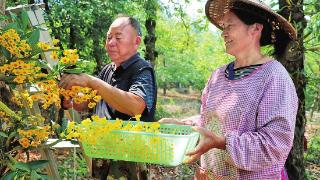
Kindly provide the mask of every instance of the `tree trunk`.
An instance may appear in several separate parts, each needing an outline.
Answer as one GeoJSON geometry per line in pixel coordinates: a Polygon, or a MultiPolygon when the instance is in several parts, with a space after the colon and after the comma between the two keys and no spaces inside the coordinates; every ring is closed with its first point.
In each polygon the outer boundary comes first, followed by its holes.
{"type": "MultiPolygon", "coordinates": [[[[5,15],[6,4],[6,0],[0,0],[0,13],[3,15],[5,15]]],[[[3,27],[5,24],[6,23],[2,21],[0,25],[0,27],[3,27]]]]}
{"type": "Polygon", "coordinates": [[[302,4],[303,4],[303,0],[293,0],[289,1],[293,4],[287,4],[288,1],[285,0],[279,0],[279,9],[283,10],[279,13],[288,19],[290,16],[292,24],[297,24],[297,30],[298,36],[297,40],[289,45],[288,50],[285,57],[279,60],[286,68],[291,75],[294,82],[299,100],[299,105],[298,112],[296,120],[295,135],[292,149],[290,153],[286,162],[286,168],[290,179],[300,180],[304,179],[305,168],[304,165],[304,137],[306,121],[305,106],[305,98],[306,78],[304,74],[304,54],[303,33],[307,23],[304,17],[304,12],[302,4]]]}
{"type": "Polygon", "coordinates": [[[156,21],[154,19],[150,18],[148,18],[145,23],[145,27],[146,27],[148,33],[145,38],[144,41],[146,47],[145,54],[145,59],[150,61],[153,66],[155,65],[155,60],[157,56],[157,51],[156,53],[155,46],[156,38],[155,33],[156,21]]]}
{"type": "Polygon", "coordinates": [[[0,0],[0,10],[2,14],[4,14],[6,2],[6,0],[0,0]]]}
{"type": "MultiPolygon", "coordinates": [[[[104,48],[101,48],[101,44],[106,42],[101,40],[101,37],[105,37],[107,35],[105,34],[104,33],[105,27],[101,26],[101,22],[105,21],[107,21],[102,18],[105,18],[97,14],[94,16],[96,17],[96,21],[93,24],[91,28],[91,33],[90,37],[92,37],[93,43],[93,47],[92,54],[95,59],[96,63],[97,63],[96,70],[94,73],[94,74],[98,74],[102,69],[104,66],[105,65],[103,60],[104,58],[104,56],[102,55],[106,54],[104,48]]],[[[110,23],[111,25],[111,21],[109,19],[110,23]]]]}
{"type": "Polygon", "coordinates": [[[69,46],[67,46],[71,49],[75,49],[76,45],[76,35],[77,37],[76,32],[76,26],[75,28],[72,18],[70,21],[70,31],[69,36],[70,34],[69,39],[69,46]]]}
{"type": "Polygon", "coordinates": [[[145,26],[147,31],[147,35],[145,36],[144,41],[146,47],[145,52],[145,59],[150,61],[153,66],[155,66],[155,62],[157,55],[158,55],[156,49],[155,51],[156,34],[155,36],[156,19],[156,15],[158,4],[157,0],[148,0],[144,2],[144,8],[147,15],[146,17],[145,26]]]}
{"type": "MultiPolygon", "coordinates": [[[[97,64],[96,69],[95,75],[96,74],[98,74],[102,69],[104,65],[103,63],[102,54],[106,52],[102,52],[101,48],[100,47],[101,43],[100,45],[99,35],[101,34],[97,34],[92,36],[93,38],[93,56],[95,59],[97,64]]],[[[95,27],[94,25],[93,27],[95,27]]]]}
{"type": "MultiPolygon", "coordinates": [[[[5,90],[7,94],[7,91],[5,83],[2,81],[0,81],[0,100],[3,101],[3,97],[5,97],[5,94],[3,93],[5,90]]],[[[5,14],[6,0],[0,0],[0,11],[1,15],[4,15],[5,14]]],[[[0,164],[0,175],[1,175],[5,172],[6,166],[2,166],[4,165],[1,163],[0,164]]],[[[0,158],[1,160],[5,159],[4,153],[5,151],[1,148],[0,151],[0,158]]],[[[1,147],[5,147],[4,146],[4,144],[5,142],[1,140],[0,143],[1,147]]],[[[6,24],[4,23],[2,23],[1,22],[0,27],[2,27],[6,24]]],[[[0,60],[3,61],[2,57],[0,55],[0,60]]]]}

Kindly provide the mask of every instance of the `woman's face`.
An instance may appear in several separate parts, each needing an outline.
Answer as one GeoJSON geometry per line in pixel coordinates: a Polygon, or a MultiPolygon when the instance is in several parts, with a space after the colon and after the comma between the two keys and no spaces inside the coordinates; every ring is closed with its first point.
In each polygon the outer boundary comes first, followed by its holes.
{"type": "Polygon", "coordinates": [[[224,16],[221,22],[222,24],[223,31],[222,36],[225,42],[226,52],[231,55],[236,56],[247,48],[248,48],[252,45],[253,41],[250,31],[250,26],[243,23],[233,12],[229,11],[224,16]]]}

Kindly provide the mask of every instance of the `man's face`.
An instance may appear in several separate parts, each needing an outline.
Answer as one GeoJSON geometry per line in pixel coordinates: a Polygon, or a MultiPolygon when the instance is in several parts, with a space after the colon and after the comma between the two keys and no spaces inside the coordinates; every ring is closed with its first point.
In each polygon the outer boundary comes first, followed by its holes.
{"type": "Polygon", "coordinates": [[[123,17],[115,20],[111,25],[107,34],[106,42],[105,47],[107,51],[108,54],[113,62],[118,66],[123,62],[127,60],[136,53],[139,45],[141,41],[141,37],[137,35],[137,33],[133,27],[129,24],[129,19],[125,17],[123,17]]]}

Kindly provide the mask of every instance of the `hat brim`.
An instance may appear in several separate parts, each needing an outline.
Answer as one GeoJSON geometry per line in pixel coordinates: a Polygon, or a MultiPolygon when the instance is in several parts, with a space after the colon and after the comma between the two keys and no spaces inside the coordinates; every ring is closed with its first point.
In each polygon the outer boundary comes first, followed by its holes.
{"type": "Polygon", "coordinates": [[[260,1],[256,0],[208,0],[205,7],[205,11],[206,15],[210,22],[216,26],[218,28],[222,30],[222,28],[220,24],[219,23],[223,17],[225,13],[227,13],[231,8],[232,10],[234,2],[242,2],[242,3],[250,5],[255,8],[258,8],[266,12],[276,20],[279,27],[280,28],[284,30],[289,36],[294,41],[297,37],[297,33],[295,28],[282,16],[275,12],[270,8],[266,5],[260,1]]]}

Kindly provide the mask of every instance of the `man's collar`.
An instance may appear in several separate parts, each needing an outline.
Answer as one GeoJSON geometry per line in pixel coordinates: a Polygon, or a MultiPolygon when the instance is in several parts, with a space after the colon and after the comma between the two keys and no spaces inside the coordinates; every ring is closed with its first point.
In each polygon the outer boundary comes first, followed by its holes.
{"type": "Polygon", "coordinates": [[[130,65],[134,63],[140,59],[140,55],[141,54],[137,53],[131,57],[127,60],[123,62],[120,66],[123,68],[121,69],[127,69],[130,65]]]}

